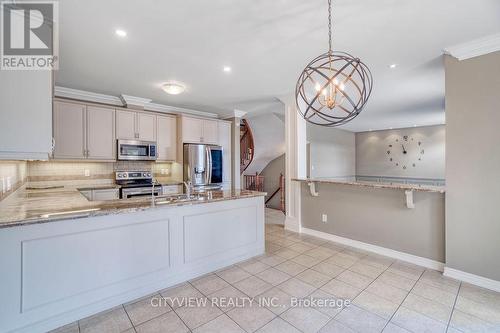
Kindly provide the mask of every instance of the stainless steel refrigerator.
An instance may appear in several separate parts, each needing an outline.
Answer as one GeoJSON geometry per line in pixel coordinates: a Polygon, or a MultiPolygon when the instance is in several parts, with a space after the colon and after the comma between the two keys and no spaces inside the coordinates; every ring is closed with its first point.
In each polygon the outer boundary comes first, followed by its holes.
{"type": "Polygon", "coordinates": [[[184,144],[183,155],[184,164],[183,169],[183,175],[184,181],[191,181],[194,190],[201,191],[211,189],[218,189],[222,188],[223,176],[223,149],[221,146],[200,144],[184,144]]]}

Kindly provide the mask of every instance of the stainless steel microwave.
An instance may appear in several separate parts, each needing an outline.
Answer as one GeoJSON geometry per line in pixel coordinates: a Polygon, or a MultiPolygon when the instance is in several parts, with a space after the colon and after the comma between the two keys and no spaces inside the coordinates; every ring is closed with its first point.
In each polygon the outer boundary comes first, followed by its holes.
{"type": "Polygon", "coordinates": [[[157,143],[148,141],[126,140],[117,140],[117,159],[120,160],[148,161],[155,160],[157,159],[157,143]]]}

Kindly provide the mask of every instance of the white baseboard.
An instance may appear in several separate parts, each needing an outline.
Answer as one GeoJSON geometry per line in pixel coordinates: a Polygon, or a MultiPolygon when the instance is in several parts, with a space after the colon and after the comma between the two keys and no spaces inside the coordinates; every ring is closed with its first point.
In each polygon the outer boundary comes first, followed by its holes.
{"type": "Polygon", "coordinates": [[[435,270],[443,272],[445,264],[434,260],[410,254],[379,246],[331,234],[307,228],[302,227],[300,232],[313,236],[346,245],[356,248],[376,253],[377,254],[393,258],[435,270]]]}
{"type": "Polygon", "coordinates": [[[445,266],[443,275],[448,277],[472,284],[477,286],[492,290],[500,293],[500,281],[498,281],[487,278],[473,274],[451,268],[445,266]]]}
{"type": "Polygon", "coordinates": [[[295,217],[286,216],[284,224],[285,229],[293,232],[297,232],[300,233],[302,228],[301,227],[299,222],[298,219],[294,218],[295,217]]]}

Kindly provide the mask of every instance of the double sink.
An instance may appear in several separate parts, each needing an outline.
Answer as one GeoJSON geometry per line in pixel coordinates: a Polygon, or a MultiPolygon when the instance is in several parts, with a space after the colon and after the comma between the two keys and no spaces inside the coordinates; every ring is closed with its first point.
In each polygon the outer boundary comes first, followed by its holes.
{"type": "Polygon", "coordinates": [[[163,196],[159,196],[155,197],[155,204],[162,204],[179,203],[188,202],[203,201],[207,199],[208,198],[207,194],[201,193],[198,193],[194,194],[180,194],[163,196]]]}

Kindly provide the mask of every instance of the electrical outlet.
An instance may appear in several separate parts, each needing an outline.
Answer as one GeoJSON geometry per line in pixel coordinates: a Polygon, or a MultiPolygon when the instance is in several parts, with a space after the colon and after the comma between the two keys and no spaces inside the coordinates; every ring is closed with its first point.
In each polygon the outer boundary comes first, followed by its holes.
{"type": "Polygon", "coordinates": [[[322,214],[322,221],[323,223],[327,223],[327,214],[322,214]]]}
{"type": "Polygon", "coordinates": [[[7,178],[6,176],[6,191],[10,191],[12,189],[12,185],[11,178],[9,175],[7,178]]]}
{"type": "Polygon", "coordinates": [[[164,175],[168,172],[167,171],[166,169],[161,169],[161,174],[164,175]]]}
{"type": "Polygon", "coordinates": [[[89,169],[85,169],[84,172],[85,177],[90,177],[90,170],[89,169]]]}

